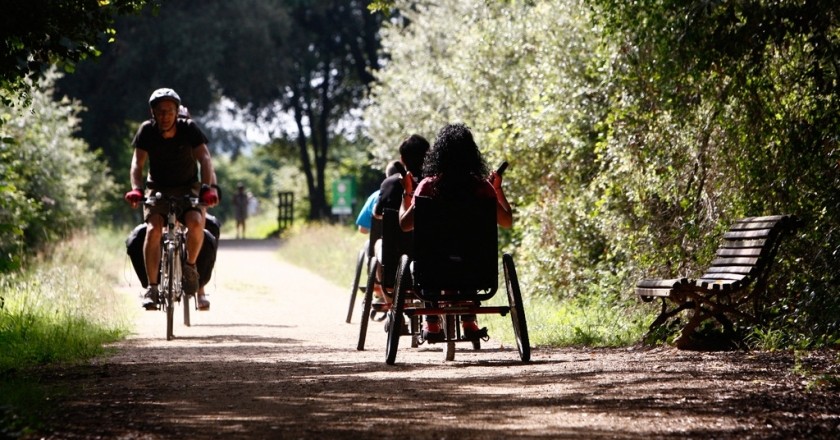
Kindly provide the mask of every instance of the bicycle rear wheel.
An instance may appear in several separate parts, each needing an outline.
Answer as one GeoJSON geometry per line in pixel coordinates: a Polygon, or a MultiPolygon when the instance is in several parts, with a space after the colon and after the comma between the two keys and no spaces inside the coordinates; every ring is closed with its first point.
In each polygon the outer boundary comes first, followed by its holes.
{"type": "Polygon", "coordinates": [[[166,334],[167,340],[172,340],[174,337],[173,329],[174,325],[174,311],[176,292],[175,263],[175,254],[174,249],[166,249],[164,257],[164,265],[163,304],[166,310],[166,334]]]}
{"type": "Polygon", "coordinates": [[[186,251],[183,244],[186,241],[182,241],[181,245],[176,253],[174,274],[176,282],[175,298],[183,301],[183,313],[184,325],[188,327],[191,326],[190,315],[190,296],[185,293],[183,289],[183,273],[182,268],[185,263],[186,251]]]}

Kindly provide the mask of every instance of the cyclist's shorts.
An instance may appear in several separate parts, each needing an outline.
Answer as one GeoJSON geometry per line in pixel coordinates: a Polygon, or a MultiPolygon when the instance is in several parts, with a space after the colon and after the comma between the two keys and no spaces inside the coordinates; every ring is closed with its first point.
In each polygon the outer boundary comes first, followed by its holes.
{"type": "Polygon", "coordinates": [[[169,205],[167,200],[169,196],[174,196],[179,200],[178,215],[178,220],[184,224],[183,213],[188,210],[203,211],[198,207],[192,207],[188,200],[182,199],[186,195],[190,195],[190,197],[199,197],[199,192],[202,185],[198,182],[190,186],[167,188],[156,188],[154,189],[148,188],[144,191],[147,198],[159,191],[163,196],[163,200],[159,202],[154,206],[149,206],[144,204],[144,220],[147,222],[151,215],[157,214],[165,219],[169,210],[169,205]]]}

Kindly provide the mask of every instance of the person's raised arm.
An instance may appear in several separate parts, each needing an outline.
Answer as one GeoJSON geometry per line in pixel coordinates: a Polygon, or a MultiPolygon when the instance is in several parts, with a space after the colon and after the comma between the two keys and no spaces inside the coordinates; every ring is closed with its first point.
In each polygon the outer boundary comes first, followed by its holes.
{"type": "Polygon", "coordinates": [[[507,200],[502,187],[502,177],[494,172],[490,175],[490,180],[496,193],[497,209],[497,223],[504,228],[511,228],[513,223],[512,210],[507,200]]]}

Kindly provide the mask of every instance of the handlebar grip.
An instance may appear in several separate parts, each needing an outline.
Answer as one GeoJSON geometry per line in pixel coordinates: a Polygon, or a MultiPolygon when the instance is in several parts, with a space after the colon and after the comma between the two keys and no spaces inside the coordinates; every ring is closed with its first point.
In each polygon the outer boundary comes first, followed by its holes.
{"type": "Polygon", "coordinates": [[[496,171],[496,174],[501,177],[509,165],[507,161],[503,161],[496,171]]]}

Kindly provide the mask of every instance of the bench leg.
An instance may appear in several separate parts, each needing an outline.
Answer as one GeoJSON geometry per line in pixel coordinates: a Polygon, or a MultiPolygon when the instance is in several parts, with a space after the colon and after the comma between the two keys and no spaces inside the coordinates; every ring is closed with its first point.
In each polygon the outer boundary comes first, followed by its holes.
{"type": "Polygon", "coordinates": [[[676,306],[670,310],[667,309],[666,299],[662,297],[662,310],[655,320],[649,325],[648,332],[645,336],[645,339],[658,328],[664,324],[667,320],[686,309],[694,308],[694,302],[691,301],[685,302],[676,306]]]}
{"type": "Polygon", "coordinates": [[[725,313],[725,311],[710,309],[699,305],[694,310],[691,318],[681,331],[680,335],[675,341],[675,345],[680,349],[700,349],[711,350],[732,349],[738,346],[737,336],[735,330],[733,322],[725,313]],[[696,337],[696,331],[705,320],[714,319],[723,329],[722,339],[713,338],[709,340],[700,341],[696,337]]]}

